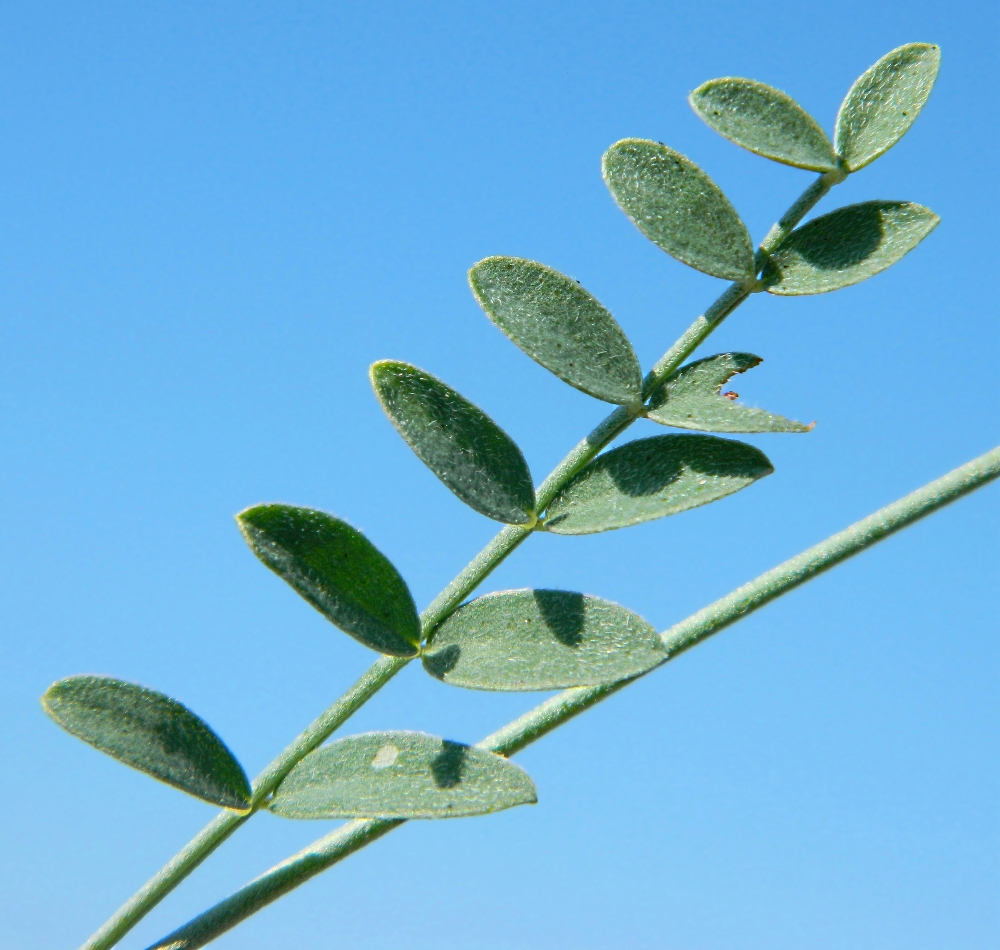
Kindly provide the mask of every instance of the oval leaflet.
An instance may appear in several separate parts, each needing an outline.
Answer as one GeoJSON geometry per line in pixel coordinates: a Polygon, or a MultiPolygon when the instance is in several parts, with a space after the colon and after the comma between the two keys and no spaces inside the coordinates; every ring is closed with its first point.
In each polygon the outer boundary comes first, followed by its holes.
{"type": "Polygon", "coordinates": [[[753,246],[746,228],[728,199],[705,172],[683,155],[659,143],[640,139],[625,139],[611,146],[604,155],[602,165],[605,181],[617,203],[644,235],[673,257],[710,275],[735,281],[750,280],[755,275],[753,246]]]}
{"type": "Polygon", "coordinates": [[[857,171],[876,159],[895,144],[908,130],[922,110],[934,86],[940,63],[940,50],[936,45],[915,42],[893,50],[866,71],[851,87],[838,113],[834,138],[837,151],[849,171],[857,171]]]}
{"type": "Polygon", "coordinates": [[[463,605],[439,626],[423,656],[425,670],[448,684],[484,690],[541,690],[610,683],[641,674],[664,662],[668,655],[656,630],[638,615],[604,599],[567,591],[526,589],[489,594],[463,605]]]}
{"type": "Polygon", "coordinates": [[[637,440],[600,455],[581,470],[560,493],[548,508],[544,528],[557,534],[589,534],[628,526],[674,514],[715,501],[746,487],[756,480],[772,473],[774,469],[764,454],[754,447],[737,441],[701,435],[666,435],[637,440]]]}
{"type": "Polygon", "coordinates": [[[728,77],[708,81],[691,93],[689,100],[696,113],[712,128],[735,143],[761,156],[796,167],[823,172],[837,169],[838,160],[829,138],[813,117],[791,98],[779,90],[760,82],[742,78],[728,77]]]}
{"type": "Polygon", "coordinates": [[[245,772],[224,743],[206,723],[180,703],[163,694],[132,683],[105,676],[79,675],[57,681],[42,697],[44,711],[66,731],[121,762],[201,799],[226,808],[244,810],[250,807],[251,787],[245,772]]]}
{"type": "Polygon", "coordinates": [[[347,818],[442,818],[478,815],[538,801],[533,782],[522,769],[495,753],[417,732],[393,731],[362,734],[338,740],[311,753],[295,766],[276,791],[269,806],[273,813],[293,819],[347,818]]]}
{"type": "Polygon", "coordinates": [[[815,219],[792,232],[769,257],[761,276],[762,285],[770,293],[780,295],[805,295],[829,292],[858,283],[887,269],[916,247],[939,223],[938,216],[925,207],[909,202],[872,201],[844,207],[815,219]]]}
{"type": "Polygon", "coordinates": [[[510,524],[529,524],[533,522],[535,498],[531,475],[523,455],[511,438],[485,413],[437,378],[407,363],[385,360],[373,364],[370,371],[371,381],[381,405],[396,429],[418,456],[461,500],[488,517],[510,524]]]}
{"type": "Polygon", "coordinates": [[[247,509],[236,516],[239,527],[256,556],[333,623],[360,642],[384,654],[400,656],[416,656],[421,636],[420,620],[408,587],[389,560],[358,531],[340,519],[320,511],[281,504],[264,504],[247,509]]]}
{"type": "Polygon", "coordinates": [[[610,312],[574,280],[544,265],[518,258],[497,256],[480,261],[469,272],[470,285],[477,300],[491,320],[526,354],[569,384],[594,397],[614,404],[627,405],[641,401],[642,376],[640,367],[628,338],[610,312]]]}

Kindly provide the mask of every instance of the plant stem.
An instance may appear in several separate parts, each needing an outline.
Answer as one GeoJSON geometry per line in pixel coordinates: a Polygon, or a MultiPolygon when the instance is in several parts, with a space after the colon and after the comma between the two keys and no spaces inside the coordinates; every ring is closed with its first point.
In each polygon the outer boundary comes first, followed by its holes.
{"type": "Polygon", "coordinates": [[[847,173],[839,169],[819,175],[771,229],[759,246],[755,256],[755,267],[758,274],[762,271],[768,258],[808,212],[836,185],[847,179],[847,173]]]}
{"type": "MultiPolygon", "coordinates": [[[[880,510],[751,581],[661,634],[668,653],[665,663],[784,594],[949,503],[1000,477],[1000,446],[880,510]]],[[[147,950],[198,950],[268,904],[404,822],[401,818],[350,821],[280,864],[157,943],[147,950]]],[[[508,757],[640,677],[636,677],[607,685],[566,689],[478,743],[480,747],[508,757]]]]}
{"type": "MultiPolygon", "coordinates": [[[[997,447],[867,517],[781,564],[666,630],[661,636],[668,653],[666,663],[775,599],[926,516],[1000,477],[1000,447],[997,447]]],[[[504,755],[511,755],[573,717],[640,677],[603,686],[565,690],[482,741],[479,746],[504,755]]]]}
{"type": "MultiPolygon", "coordinates": [[[[409,662],[409,658],[382,657],[339,699],[325,711],[255,779],[251,810],[246,813],[222,812],[109,919],[79,950],[109,950],[257,810],[296,764],[330,735],[409,662]]],[[[421,615],[423,637],[429,642],[435,630],[462,602],[533,530],[527,527],[506,525],[437,597],[421,615]]],[[[760,287],[751,282],[731,284],[703,315],[699,316],[643,379],[644,400],[667,379],[727,316],[760,287]]],[[[643,408],[619,406],[572,450],[543,482],[536,491],[538,513],[542,513],[570,479],[642,414],[643,408]]],[[[842,177],[828,172],[814,181],[764,238],[757,255],[758,270],[769,252],[842,177]]]]}
{"type": "Polygon", "coordinates": [[[84,946],[85,950],[94,950],[112,947],[203,861],[259,809],[295,764],[320,744],[400,670],[406,665],[408,659],[384,656],[378,659],[357,682],[291,743],[254,781],[250,810],[242,813],[224,809],[103,925],[84,946]]]}

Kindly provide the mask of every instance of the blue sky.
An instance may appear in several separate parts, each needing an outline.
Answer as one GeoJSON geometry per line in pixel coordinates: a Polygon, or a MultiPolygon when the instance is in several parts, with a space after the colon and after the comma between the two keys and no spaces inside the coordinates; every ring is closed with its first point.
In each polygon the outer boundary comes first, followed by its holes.
{"type": "MultiPolygon", "coordinates": [[[[436,373],[484,408],[520,443],[538,481],[606,411],[523,356],[483,317],[466,286],[466,268],[491,253],[532,257],[574,276],[615,313],[647,368],[724,286],[673,261],[644,239],[614,205],[599,176],[601,152],[627,135],[661,140],[696,160],[723,187],[758,240],[812,177],[741,151],[704,126],[685,103],[688,91],[713,76],[746,75],[787,90],[828,128],[852,79],[892,47],[918,40],[942,45],[942,76],[925,112],[901,144],[831,194],[820,210],[872,198],[915,200],[937,211],[943,224],[893,270],[856,287],[816,298],[753,297],[699,353],[749,350],[766,361],[734,385],[747,402],[818,424],[813,434],[751,438],[775,463],[776,475],[717,505],[608,535],[532,538],[482,588],[530,586],[578,589],[624,603],[661,629],[805,547],[997,444],[996,183],[995,6],[985,3],[868,3],[861,9],[786,3],[412,3],[59,3],[5,4],[0,44],[4,146],[0,151],[0,496],[4,501],[0,706],[7,795],[0,823],[0,910],[10,947],[74,947],[212,816],[212,810],[75,742],[43,717],[37,699],[53,680],[77,672],[106,672],[169,692],[208,719],[253,774],[369,665],[374,655],[332,627],[252,557],[231,516],[256,501],[282,501],[329,510],[355,524],[395,562],[422,608],[493,534],[495,525],[463,506],[421,465],[383,417],[369,389],[366,368],[375,358],[402,358],[436,373]]],[[[484,818],[408,825],[245,924],[218,947],[602,948],[871,950],[994,947],[998,929],[997,542],[1000,494],[994,485],[780,601],[580,718],[517,757],[539,785],[539,805],[484,818]]],[[[474,742],[543,698],[466,692],[434,682],[412,665],[357,716],[346,732],[404,727],[474,742]]],[[[332,826],[259,816],[122,943],[139,949],[332,826]]]]}

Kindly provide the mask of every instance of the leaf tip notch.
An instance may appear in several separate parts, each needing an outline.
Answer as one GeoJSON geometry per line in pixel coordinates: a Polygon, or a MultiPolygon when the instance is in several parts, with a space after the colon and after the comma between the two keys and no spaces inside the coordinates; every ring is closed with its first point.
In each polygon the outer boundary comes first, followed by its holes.
{"type": "Polygon", "coordinates": [[[755,407],[745,406],[735,401],[738,393],[722,393],[722,387],[733,377],[757,366],[763,361],[761,357],[747,353],[725,353],[702,359],[686,365],[665,381],[651,396],[645,415],[652,421],[676,428],[725,433],[802,433],[810,431],[813,427],[755,407]]]}

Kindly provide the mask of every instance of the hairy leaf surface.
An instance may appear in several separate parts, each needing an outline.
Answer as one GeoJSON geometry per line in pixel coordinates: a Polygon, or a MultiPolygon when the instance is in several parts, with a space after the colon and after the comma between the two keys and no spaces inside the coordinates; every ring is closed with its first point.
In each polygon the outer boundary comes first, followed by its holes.
{"type": "Polygon", "coordinates": [[[905,134],[922,110],[934,86],[940,63],[940,49],[933,44],[915,43],[902,46],[888,53],[861,76],[850,89],[838,113],[835,131],[836,149],[848,170],[854,172],[870,163],[890,148],[905,134]]]}
{"type": "Polygon", "coordinates": [[[443,818],[479,815],[538,801],[534,784],[524,771],[506,759],[491,752],[417,732],[391,731],[367,733],[338,740],[307,755],[286,777],[271,800],[270,810],[283,817],[299,819],[341,818],[443,818]]]}
{"type": "Polygon", "coordinates": [[[740,442],[703,435],[668,435],[636,440],[597,457],[578,473],[549,506],[545,523],[547,530],[560,534],[587,534],[624,527],[678,513],[723,498],[774,472],[766,456],[754,447],[740,442]]]}
{"type": "Polygon", "coordinates": [[[223,742],[205,722],[180,703],[160,693],[135,684],[105,676],[79,675],[61,680],[52,685],[41,699],[45,712],[65,730],[121,762],[201,799],[226,808],[245,810],[250,805],[251,787],[244,770],[223,742]]]}
{"type": "Polygon", "coordinates": [[[829,138],[813,117],[786,94],[766,84],[747,79],[727,77],[708,81],[692,92],[688,100],[696,112],[708,125],[733,142],[757,154],[791,166],[823,172],[837,169],[837,157],[829,138]]]}
{"type": "Polygon", "coordinates": [[[395,361],[379,361],[371,367],[370,376],[378,399],[396,429],[418,456],[458,497],[480,513],[499,521],[512,524],[526,524],[532,522],[535,497],[531,475],[523,455],[511,438],[480,409],[435,377],[407,363],[395,361]]]}
{"type": "Polygon", "coordinates": [[[477,300],[492,321],[526,354],[569,384],[599,399],[617,404],[633,404],[641,398],[642,373],[632,346],[616,320],[595,298],[569,277],[538,263],[518,258],[497,256],[480,261],[469,272],[470,285],[477,300]]]}
{"type": "Polygon", "coordinates": [[[567,591],[525,589],[488,594],[460,607],[437,630],[431,647],[424,655],[423,664],[429,673],[447,683],[468,688],[511,691],[556,689],[613,682],[640,674],[663,662],[667,655],[657,631],[639,616],[616,604],[596,597],[567,591]]]}
{"type": "Polygon", "coordinates": [[[699,270],[717,277],[739,281],[754,275],[754,252],[748,232],[729,200],[705,172],[683,155],[659,143],[640,139],[625,139],[610,147],[603,157],[604,178],[616,201],[642,233],[670,255],[699,270]]]}
{"type": "Polygon", "coordinates": [[[239,526],[251,548],[263,563],[283,579],[333,623],[360,642],[384,654],[403,656],[417,655],[421,632],[420,621],[409,589],[390,561],[359,532],[342,520],[320,511],[280,504],[265,504],[248,509],[236,516],[239,526]]]}
{"type": "Polygon", "coordinates": [[[693,362],[683,367],[653,393],[647,417],[667,426],[711,432],[742,433],[788,432],[808,432],[814,427],[756,408],[742,405],[734,401],[738,394],[721,395],[722,386],[734,376],[756,366],[762,361],[760,357],[746,353],[724,353],[693,362]]]}
{"type": "Polygon", "coordinates": [[[917,204],[905,202],[872,201],[845,207],[811,221],[793,232],[771,255],[761,276],[767,292],[780,295],[804,295],[828,292],[855,284],[879,273],[898,261],[921,242],[939,224],[939,218],[930,210],[917,204]]]}

